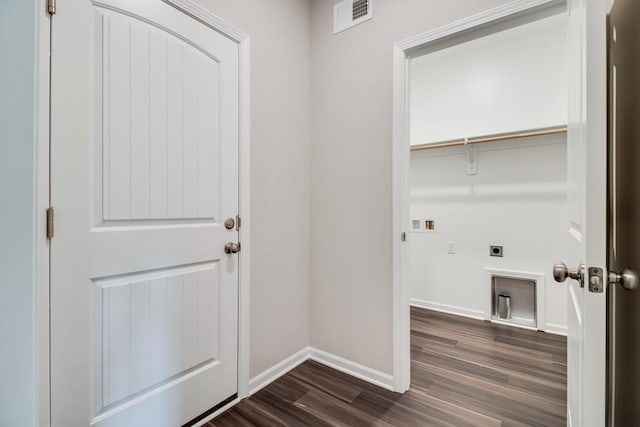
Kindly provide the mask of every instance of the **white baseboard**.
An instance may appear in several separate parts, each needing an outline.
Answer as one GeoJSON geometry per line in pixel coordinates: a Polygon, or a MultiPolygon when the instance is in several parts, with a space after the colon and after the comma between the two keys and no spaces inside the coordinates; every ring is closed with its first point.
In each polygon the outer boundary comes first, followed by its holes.
{"type": "Polygon", "coordinates": [[[376,370],[357,363],[315,348],[310,348],[310,352],[309,359],[310,359],[329,367],[343,372],[347,374],[388,390],[394,391],[394,387],[393,376],[376,370]]]}
{"type": "Polygon", "coordinates": [[[481,310],[477,310],[469,309],[457,306],[450,305],[432,302],[424,300],[416,299],[412,298],[410,301],[410,305],[413,306],[441,312],[451,314],[462,316],[479,320],[485,320],[485,312],[481,310]]]}
{"type": "Polygon", "coordinates": [[[310,348],[306,347],[259,374],[250,380],[249,385],[249,395],[252,395],[290,371],[307,360],[309,359],[310,348]]]}
{"type": "Polygon", "coordinates": [[[521,324],[514,321],[505,321],[498,319],[491,319],[490,321],[491,323],[510,327],[524,329],[534,331],[538,331],[538,328],[535,326],[530,326],[521,324]]]}
{"type": "Polygon", "coordinates": [[[290,371],[307,360],[313,360],[324,365],[383,388],[393,391],[393,376],[376,370],[357,363],[315,348],[307,347],[290,356],[277,364],[251,379],[249,385],[249,397],[290,371]]]}
{"type": "Polygon", "coordinates": [[[555,324],[547,323],[545,326],[545,332],[548,333],[559,335],[567,336],[568,332],[567,327],[568,326],[555,324]]]}

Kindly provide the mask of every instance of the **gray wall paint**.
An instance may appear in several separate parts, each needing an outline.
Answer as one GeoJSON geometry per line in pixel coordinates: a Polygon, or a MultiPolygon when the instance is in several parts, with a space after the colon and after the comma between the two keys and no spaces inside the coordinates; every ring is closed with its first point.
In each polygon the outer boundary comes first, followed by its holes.
{"type": "Polygon", "coordinates": [[[0,355],[0,426],[31,426],[36,424],[36,402],[35,263],[36,250],[35,237],[35,189],[36,165],[35,148],[36,140],[35,123],[37,8],[42,4],[32,0],[1,0],[0,5],[0,54],[2,58],[0,69],[0,201],[0,238],[2,242],[0,246],[0,355]]]}
{"type": "Polygon", "coordinates": [[[334,36],[332,32],[332,10],[336,0],[313,0],[312,5],[312,114],[311,243],[311,342],[312,346],[386,373],[392,373],[392,215],[391,194],[392,82],[392,46],[394,42],[508,2],[504,0],[458,0],[445,2],[437,0],[375,0],[372,20],[334,36]]]}
{"type": "Polygon", "coordinates": [[[310,117],[311,111],[310,84],[310,2],[299,0],[197,0],[213,13],[247,33],[251,38],[251,206],[252,228],[251,287],[251,378],[309,345],[309,336],[310,178],[310,117]]]}

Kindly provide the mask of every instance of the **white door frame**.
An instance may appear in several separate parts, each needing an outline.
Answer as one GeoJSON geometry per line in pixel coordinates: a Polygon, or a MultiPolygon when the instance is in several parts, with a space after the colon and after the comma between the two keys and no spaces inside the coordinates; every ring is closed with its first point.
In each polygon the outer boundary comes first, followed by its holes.
{"type": "MultiPolygon", "coordinates": [[[[250,353],[250,252],[251,248],[250,231],[250,138],[251,134],[250,105],[250,36],[190,0],[161,0],[185,13],[238,44],[239,54],[239,197],[239,214],[242,220],[239,232],[239,240],[242,244],[242,249],[239,253],[238,359],[238,397],[234,400],[194,425],[202,425],[249,395],[250,353]]],[[[37,95],[38,113],[38,150],[36,156],[38,175],[37,187],[38,208],[37,223],[38,241],[36,265],[38,276],[36,308],[38,314],[37,333],[38,354],[36,356],[37,370],[38,426],[50,426],[50,370],[49,295],[50,289],[49,270],[49,245],[45,235],[46,230],[45,211],[49,205],[50,185],[49,154],[50,156],[49,75],[50,27],[55,25],[55,15],[50,19],[43,6],[38,37],[38,90],[37,95]]],[[[100,0],[91,0],[96,4],[100,0]]]]}
{"type": "Polygon", "coordinates": [[[408,177],[410,161],[409,120],[409,59],[412,52],[419,48],[436,44],[447,38],[493,25],[549,7],[560,7],[566,4],[566,0],[514,0],[508,3],[395,43],[393,47],[393,109],[392,176],[393,294],[393,368],[394,390],[401,393],[409,389],[410,383],[410,293],[408,277],[408,247],[402,236],[407,236],[410,223],[408,177]]]}
{"type": "Polygon", "coordinates": [[[37,124],[36,122],[37,140],[35,159],[35,166],[37,175],[35,192],[36,198],[36,259],[34,264],[36,271],[36,289],[35,312],[37,317],[36,322],[36,354],[34,358],[36,367],[36,407],[37,415],[35,419],[38,426],[48,426],[50,422],[50,327],[49,296],[50,284],[49,241],[46,236],[46,211],[50,203],[50,172],[49,168],[50,152],[50,49],[51,33],[50,18],[44,6],[38,8],[38,29],[36,49],[37,85],[36,96],[37,124]]]}

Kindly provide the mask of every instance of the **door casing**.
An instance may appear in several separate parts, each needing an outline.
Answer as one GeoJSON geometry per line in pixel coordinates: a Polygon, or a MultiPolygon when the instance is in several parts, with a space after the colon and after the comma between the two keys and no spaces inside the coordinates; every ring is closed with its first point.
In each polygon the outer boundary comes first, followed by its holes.
{"type": "Polygon", "coordinates": [[[409,120],[409,60],[414,52],[437,45],[446,39],[513,20],[552,10],[559,11],[566,7],[566,0],[515,0],[503,5],[395,43],[393,49],[393,129],[392,152],[392,185],[393,287],[393,382],[395,391],[404,392],[410,388],[410,304],[408,272],[408,245],[404,244],[402,237],[408,232],[409,216],[409,204],[408,177],[410,161],[409,120]]]}
{"type": "MultiPolygon", "coordinates": [[[[189,15],[238,44],[239,54],[239,193],[238,204],[242,225],[239,230],[239,239],[242,244],[242,250],[239,254],[238,339],[238,397],[194,425],[202,425],[249,395],[250,327],[250,256],[251,252],[250,185],[251,122],[250,117],[250,36],[246,34],[192,1],[188,0],[161,0],[189,15]]],[[[38,147],[35,160],[38,174],[36,193],[37,197],[37,248],[36,267],[38,280],[37,287],[38,298],[35,302],[37,315],[37,346],[39,350],[36,359],[37,379],[38,425],[50,425],[50,324],[49,294],[50,290],[50,248],[46,233],[46,219],[45,212],[50,203],[51,184],[50,175],[50,82],[50,67],[49,62],[51,43],[51,28],[55,26],[55,15],[48,15],[43,4],[41,15],[38,17],[40,29],[37,40],[38,73],[37,110],[38,147]]],[[[94,0],[93,4],[100,4],[100,0],[94,0]]]]}

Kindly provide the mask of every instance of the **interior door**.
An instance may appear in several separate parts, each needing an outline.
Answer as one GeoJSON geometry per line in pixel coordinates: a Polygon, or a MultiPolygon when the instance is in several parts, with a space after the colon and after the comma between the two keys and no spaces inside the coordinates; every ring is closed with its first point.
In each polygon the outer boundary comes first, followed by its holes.
{"type": "MultiPolygon", "coordinates": [[[[160,0],[61,0],[52,22],[52,156],[51,160],[52,204],[55,209],[55,236],[51,242],[51,420],[53,426],[180,426],[237,393],[238,277],[238,255],[225,253],[225,243],[237,241],[237,228],[223,226],[224,219],[236,217],[238,206],[238,44],[160,0]]],[[[228,244],[231,252],[240,247],[228,244]]]]}
{"type": "MultiPolygon", "coordinates": [[[[605,421],[605,372],[606,306],[603,290],[605,286],[606,238],[606,11],[604,0],[572,0],[568,2],[569,14],[568,46],[569,64],[568,182],[569,219],[568,224],[569,271],[565,270],[571,278],[568,282],[568,426],[603,426],[605,421]]],[[[564,280],[567,275],[556,269],[554,273],[556,279],[564,280]]]]}
{"type": "Polygon", "coordinates": [[[640,12],[640,3],[636,0],[617,0],[613,5],[609,18],[609,137],[610,217],[609,267],[617,273],[623,272],[629,281],[622,281],[619,286],[610,286],[608,290],[609,303],[608,320],[608,344],[610,349],[608,362],[610,383],[608,400],[610,404],[609,425],[629,426],[637,424],[640,417],[640,348],[640,291],[628,292],[638,286],[636,272],[640,270],[640,198],[637,193],[640,183],[640,171],[638,167],[640,131],[638,120],[640,113],[640,60],[638,53],[640,46],[640,28],[637,23],[640,12]]]}

